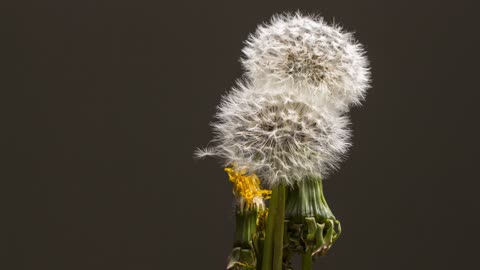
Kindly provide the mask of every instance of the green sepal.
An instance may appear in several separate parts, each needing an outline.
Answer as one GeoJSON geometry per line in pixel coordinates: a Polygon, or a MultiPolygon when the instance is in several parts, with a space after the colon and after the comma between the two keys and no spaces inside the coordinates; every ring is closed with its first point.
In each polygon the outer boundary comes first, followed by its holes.
{"type": "Polygon", "coordinates": [[[288,190],[286,210],[286,218],[290,221],[287,227],[288,248],[296,252],[304,254],[309,254],[313,256],[324,256],[338,238],[341,232],[340,222],[336,219],[328,205],[325,198],[321,179],[310,177],[298,182],[288,190]]]}

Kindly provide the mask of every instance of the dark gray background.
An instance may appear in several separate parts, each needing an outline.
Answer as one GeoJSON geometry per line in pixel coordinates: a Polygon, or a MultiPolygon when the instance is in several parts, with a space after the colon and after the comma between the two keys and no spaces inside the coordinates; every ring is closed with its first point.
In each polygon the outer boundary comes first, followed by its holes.
{"type": "Polygon", "coordinates": [[[479,80],[477,8],[467,1],[215,1],[172,1],[34,1],[1,4],[1,111],[2,154],[5,158],[1,167],[2,213],[0,269],[92,270],[97,269],[224,269],[231,246],[233,226],[231,185],[216,160],[193,161],[194,148],[205,145],[211,137],[209,123],[221,96],[243,72],[238,61],[246,36],[275,12],[299,10],[323,14],[327,20],[341,23],[365,45],[372,65],[373,84],[364,107],[353,109],[354,147],[341,169],[326,182],[326,195],[336,215],[342,222],[344,233],[328,255],[315,264],[315,269],[473,269],[478,267],[479,235],[478,118],[479,80]]]}

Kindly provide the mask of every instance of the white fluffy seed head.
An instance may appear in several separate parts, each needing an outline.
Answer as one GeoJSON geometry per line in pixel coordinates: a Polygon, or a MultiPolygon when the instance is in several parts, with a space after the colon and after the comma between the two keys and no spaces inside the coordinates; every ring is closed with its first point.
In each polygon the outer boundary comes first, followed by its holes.
{"type": "Polygon", "coordinates": [[[216,136],[212,142],[213,146],[204,150],[197,151],[197,156],[215,156],[221,158],[227,166],[234,164],[237,168],[246,170],[259,176],[263,183],[270,187],[282,181],[289,184],[299,181],[308,176],[325,177],[331,169],[335,169],[350,146],[349,139],[348,118],[330,110],[321,110],[310,105],[296,95],[287,92],[277,93],[269,93],[251,84],[241,85],[223,98],[216,116],[217,120],[213,125],[216,136]]]}
{"type": "Polygon", "coordinates": [[[267,91],[281,87],[292,89],[299,89],[302,93],[311,97],[313,102],[314,106],[331,108],[341,111],[347,111],[350,105],[359,104],[363,100],[369,84],[370,73],[362,45],[356,42],[351,33],[344,32],[339,26],[326,24],[321,17],[285,14],[274,16],[269,24],[259,26],[255,33],[249,37],[243,50],[244,55],[242,62],[248,77],[257,85],[264,85],[261,89],[267,91]]]}

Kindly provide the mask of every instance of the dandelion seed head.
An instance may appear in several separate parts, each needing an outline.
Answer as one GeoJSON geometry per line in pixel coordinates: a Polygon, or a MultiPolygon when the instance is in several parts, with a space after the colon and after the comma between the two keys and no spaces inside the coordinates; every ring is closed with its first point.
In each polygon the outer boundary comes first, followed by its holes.
{"type": "Polygon", "coordinates": [[[240,84],[237,88],[224,97],[218,109],[216,120],[213,124],[215,135],[210,148],[197,152],[197,156],[215,156],[223,160],[225,165],[234,164],[238,168],[252,173],[256,173],[267,186],[271,187],[282,181],[288,184],[292,184],[308,176],[325,177],[331,169],[336,169],[349,147],[350,132],[348,128],[348,118],[330,110],[320,110],[307,103],[299,96],[286,93],[271,93],[259,90],[257,86],[240,84]]]}
{"type": "Polygon", "coordinates": [[[362,45],[356,42],[352,34],[344,31],[338,25],[328,25],[322,17],[312,16],[305,16],[297,14],[282,14],[273,17],[270,23],[259,26],[255,33],[249,37],[243,50],[244,56],[241,61],[248,77],[257,85],[264,85],[263,90],[268,91],[282,87],[286,89],[300,89],[301,93],[311,96],[315,102],[315,106],[327,107],[346,112],[350,106],[361,103],[369,86],[370,74],[366,57],[362,45]]]}

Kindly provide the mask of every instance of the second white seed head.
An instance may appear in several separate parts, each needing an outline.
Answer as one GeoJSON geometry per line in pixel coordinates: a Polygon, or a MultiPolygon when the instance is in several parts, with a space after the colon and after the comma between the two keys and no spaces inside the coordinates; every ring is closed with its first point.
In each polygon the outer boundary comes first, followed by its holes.
{"type": "Polygon", "coordinates": [[[224,97],[216,116],[217,120],[213,125],[216,135],[210,148],[197,152],[197,156],[216,156],[223,160],[227,166],[234,164],[237,168],[246,170],[250,173],[255,173],[259,176],[263,183],[270,187],[282,181],[288,184],[292,184],[309,176],[325,177],[331,169],[335,169],[349,148],[350,131],[348,128],[349,118],[328,110],[320,110],[312,106],[295,96],[287,93],[273,94],[268,94],[252,84],[241,85],[224,97]]]}
{"type": "Polygon", "coordinates": [[[314,106],[323,107],[340,111],[348,111],[349,107],[361,103],[369,86],[370,74],[367,60],[362,45],[355,41],[352,34],[345,32],[338,26],[328,25],[321,17],[305,16],[298,14],[293,15],[289,14],[277,15],[267,24],[258,27],[255,33],[249,37],[243,50],[244,55],[242,63],[249,78],[264,91],[280,88],[296,89],[311,98],[314,106]]]}

